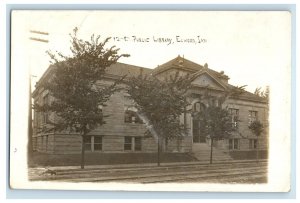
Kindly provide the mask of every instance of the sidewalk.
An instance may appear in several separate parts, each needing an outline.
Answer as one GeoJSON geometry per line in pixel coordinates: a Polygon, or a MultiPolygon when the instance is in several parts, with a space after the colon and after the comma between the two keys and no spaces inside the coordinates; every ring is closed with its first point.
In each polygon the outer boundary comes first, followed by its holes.
{"type": "MultiPolygon", "coordinates": [[[[84,169],[81,169],[83,170],[100,169],[124,169],[129,168],[127,169],[134,168],[150,168],[157,167],[157,163],[144,163],[142,164],[124,164],[104,165],[86,165],[84,169]]],[[[210,165],[208,161],[195,161],[191,162],[182,162],[162,163],[161,162],[160,167],[167,167],[180,166],[201,165],[210,165]]],[[[50,167],[33,167],[30,169],[47,169],[55,171],[74,170],[81,170],[80,165],[78,166],[54,166],[50,167]]],[[[221,164],[225,164],[244,163],[254,163],[257,161],[255,160],[227,160],[225,161],[213,161],[212,165],[221,164]]],[[[259,162],[266,162],[269,160],[265,159],[260,159],[259,162]]]]}

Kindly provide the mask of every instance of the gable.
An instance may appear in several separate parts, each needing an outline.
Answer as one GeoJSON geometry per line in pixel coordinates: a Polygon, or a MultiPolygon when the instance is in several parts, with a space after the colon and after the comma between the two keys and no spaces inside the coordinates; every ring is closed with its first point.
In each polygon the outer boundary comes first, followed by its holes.
{"type": "Polygon", "coordinates": [[[216,89],[224,90],[225,89],[221,84],[208,74],[206,73],[204,73],[198,76],[193,80],[192,85],[206,87],[206,86],[216,89]]]}

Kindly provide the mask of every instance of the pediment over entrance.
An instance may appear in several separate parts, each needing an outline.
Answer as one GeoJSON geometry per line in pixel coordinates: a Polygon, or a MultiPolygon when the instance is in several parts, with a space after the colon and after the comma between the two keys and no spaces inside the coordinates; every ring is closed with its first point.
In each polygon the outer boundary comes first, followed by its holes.
{"type": "Polygon", "coordinates": [[[214,89],[223,90],[226,88],[221,82],[214,78],[209,74],[206,72],[203,73],[196,76],[192,83],[192,85],[200,87],[209,87],[214,89]]]}

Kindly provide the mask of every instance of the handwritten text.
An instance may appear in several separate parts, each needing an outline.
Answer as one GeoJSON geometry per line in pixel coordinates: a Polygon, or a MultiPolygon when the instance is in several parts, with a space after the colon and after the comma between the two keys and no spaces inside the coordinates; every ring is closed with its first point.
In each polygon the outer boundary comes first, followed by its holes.
{"type": "Polygon", "coordinates": [[[141,43],[147,44],[150,43],[156,43],[168,45],[179,44],[194,44],[194,45],[207,43],[208,40],[207,39],[200,36],[200,35],[193,37],[185,37],[177,35],[173,37],[154,36],[148,37],[133,35],[131,36],[117,36],[113,37],[113,40],[116,42],[122,42],[141,43]]]}

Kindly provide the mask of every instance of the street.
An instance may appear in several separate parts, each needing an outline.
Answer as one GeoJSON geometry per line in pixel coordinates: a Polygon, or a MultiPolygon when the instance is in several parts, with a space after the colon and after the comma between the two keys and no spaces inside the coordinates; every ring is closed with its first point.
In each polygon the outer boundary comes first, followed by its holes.
{"type": "Polygon", "coordinates": [[[70,169],[61,167],[57,169],[33,168],[29,168],[29,179],[32,181],[48,181],[71,182],[111,182],[134,183],[174,183],[178,182],[183,183],[205,183],[203,182],[212,183],[267,183],[267,162],[263,161],[256,163],[254,160],[249,162],[239,162],[208,164],[202,164],[168,165],[166,164],[159,167],[155,166],[144,166],[142,165],[134,167],[117,167],[119,166],[104,168],[106,167],[96,168],[98,167],[84,169],[74,168],[70,169]]]}

